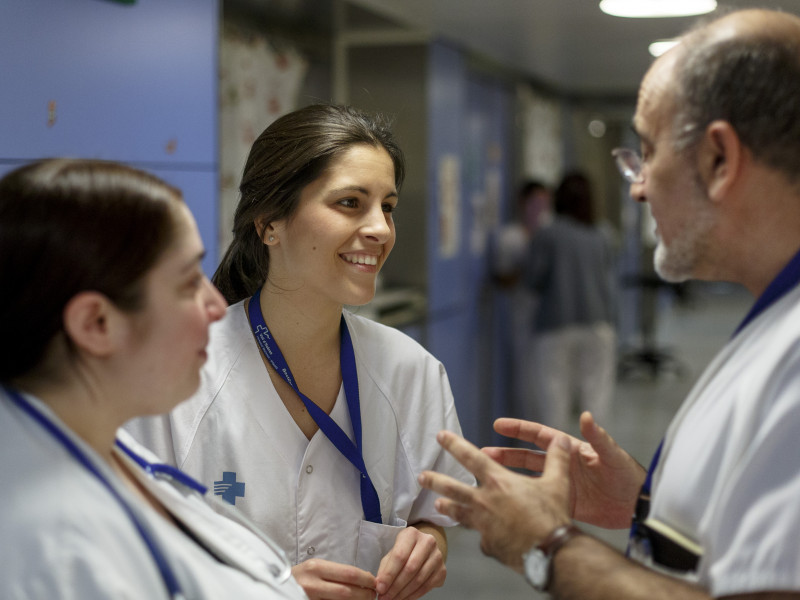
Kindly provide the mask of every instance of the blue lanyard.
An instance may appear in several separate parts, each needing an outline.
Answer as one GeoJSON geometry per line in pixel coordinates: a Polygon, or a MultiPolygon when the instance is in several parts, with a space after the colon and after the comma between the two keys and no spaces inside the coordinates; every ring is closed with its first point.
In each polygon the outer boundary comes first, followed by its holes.
{"type": "MultiPolygon", "coordinates": [[[[4,388],[11,400],[24,412],[40,425],[58,442],[111,493],[132,522],[151,554],[156,564],[167,589],[169,596],[175,600],[184,598],[179,583],[162,552],[143,524],[129,505],[75,442],[68,437],[65,433],[19,393],[14,389],[4,388]]],[[[126,451],[132,454],[131,450],[126,451]]]]}
{"type": "Polygon", "coordinates": [[[365,520],[377,523],[382,523],[379,498],[365,466],[362,451],[362,432],[357,372],[352,341],[344,317],[341,318],[341,328],[340,365],[344,388],[355,439],[355,444],[329,415],[300,391],[288,366],[276,342],[272,337],[266,324],[260,306],[260,289],[251,298],[248,304],[248,313],[253,334],[263,354],[275,370],[292,388],[302,400],[310,415],[321,430],[343,456],[361,473],[360,484],[361,499],[365,520]]]}
{"type": "Polygon", "coordinates": [[[794,255],[794,256],[771,283],[757,300],[735,331],[734,336],[766,309],[800,283],[800,251],[794,255]]]}
{"type": "Polygon", "coordinates": [[[150,463],[140,456],[136,454],[127,446],[117,439],[114,444],[119,448],[146,472],[155,478],[161,478],[165,477],[203,495],[207,493],[207,487],[172,465],[157,463],[150,463]]]}
{"type": "MultiPolygon", "coordinates": [[[[790,291],[800,282],[800,252],[799,250],[759,297],[736,329],[732,337],[734,337],[759,315],[790,291]]],[[[639,499],[630,532],[630,538],[636,537],[637,525],[646,518],[649,507],[653,474],[659,462],[664,440],[662,439],[651,461],[644,484],[641,489],[639,499]]]]}

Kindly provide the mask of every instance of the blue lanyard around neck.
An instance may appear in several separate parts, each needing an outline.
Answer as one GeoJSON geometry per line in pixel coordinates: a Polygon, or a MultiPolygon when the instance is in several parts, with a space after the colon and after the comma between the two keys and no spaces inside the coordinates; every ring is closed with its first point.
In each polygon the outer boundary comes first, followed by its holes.
{"type": "Polygon", "coordinates": [[[780,272],[757,300],[735,331],[734,336],[747,326],[754,319],[787,293],[793,289],[800,281],[800,252],[798,252],[780,272]]]}
{"type": "Polygon", "coordinates": [[[206,495],[207,487],[172,465],[157,463],[151,463],[138,455],[126,445],[117,439],[114,444],[142,468],[146,472],[156,479],[161,479],[166,478],[170,480],[174,483],[179,483],[185,487],[197,492],[202,495],[206,495]]]}
{"type": "MultiPolygon", "coordinates": [[[[800,283],[800,251],[798,251],[758,298],[745,317],[736,329],[732,337],[734,337],[756,318],[800,283]]],[[[646,518],[649,507],[653,476],[660,459],[664,442],[663,438],[652,459],[643,485],[640,492],[639,501],[631,528],[631,537],[635,536],[637,523],[646,518]]]]}
{"type": "Polygon", "coordinates": [[[62,445],[67,452],[80,464],[90,472],[111,494],[129,518],[153,557],[166,587],[170,598],[177,600],[184,598],[179,583],[161,550],[144,525],[130,506],[108,480],[92,462],[83,450],[43,413],[15,390],[8,388],[4,388],[13,403],[27,414],[58,442],[62,445]]]}
{"type": "Polygon", "coordinates": [[[248,312],[252,331],[261,351],[275,370],[298,395],[316,424],[337,449],[361,473],[360,486],[362,506],[365,520],[381,524],[380,501],[367,471],[362,455],[362,431],[357,372],[352,341],[344,317],[341,318],[340,366],[347,403],[355,439],[355,444],[332,418],[316,404],[300,391],[288,366],[276,342],[272,337],[266,324],[260,306],[260,289],[249,299],[248,312]]]}

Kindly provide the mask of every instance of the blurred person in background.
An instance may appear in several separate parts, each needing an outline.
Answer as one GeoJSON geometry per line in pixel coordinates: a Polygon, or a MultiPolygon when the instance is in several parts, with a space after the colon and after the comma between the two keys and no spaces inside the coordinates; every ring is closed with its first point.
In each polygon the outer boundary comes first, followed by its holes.
{"type": "Polygon", "coordinates": [[[529,357],[530,402],[534,404],[535,419],[554,428],[565,430],[569,427],[574,407],[591,411],[599,422],[604,422],[609,414],[616,376],[616,251],[608,233],[599,227],[591,183],[586,175],[580,172],[565,174],[554,193],[555,219],[531,239],[525,264],[524,284],[538,295],[532,330],[531,350],[529,357]]]}
{"type": "Polygon", "coordinates": [[[552,193],[545,184],[537,180],[525,180],[518,189],[514,219],[500,229],[494,237],[491,252],[492,277],[494,282],[504,295],[508,310],[504,317],[504,340],[507,340],[506,351],[510,359],[508,365],[509,372],[508,377],[511,383],[512,411],[519,416],[530,417],[529,358],[532,322],[536,304],[536,294],[522,280],[530,242],[539,229],[548,225],[552,219],[552,193]]]}

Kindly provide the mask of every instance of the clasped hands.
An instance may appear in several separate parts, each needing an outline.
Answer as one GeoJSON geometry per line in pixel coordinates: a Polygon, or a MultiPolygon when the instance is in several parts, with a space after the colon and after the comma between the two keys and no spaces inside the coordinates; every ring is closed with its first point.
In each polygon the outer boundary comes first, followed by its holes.
{"type": "Polygon", "coordinates": [[[376,600],[416,600],[432,589],[443,585],[446,575],[445,561],[434,536],[423,532],[413,526],[409,526],[398,534],[393,547],[382,559],[376,576],[357,567],[319,559],[311,559],[297,565],[292,570],[294,577],[303,588],[310,600],[376,600]]]}
{"type": "Polygon", "coordinates": [[[419,484],[442,495],[436,502],[436,510],[481,533],[481,550],[517,571],[522,572],[522,555],[545,538],[553,529],[574,519],[607,528],[621,528],[629,525],[639,490],[645,478],[645,470],[628,453],[621,449],[606,431],[595,423],[589,412],[581,414],[580,427],[584,441],[537,423],[515,419],[498,419],[494,426],[496,432],[548,449],[546,453],[528,449],[491,447],[481,450],[452,432],[442,431],[437,436],[439,443],[476,477],[479,486],[471,487],[443,474],[426,471],[419,476],[419,484]],[[542,475],[537,477],[521,474],[504,467],[522,468],[542,475]]]}

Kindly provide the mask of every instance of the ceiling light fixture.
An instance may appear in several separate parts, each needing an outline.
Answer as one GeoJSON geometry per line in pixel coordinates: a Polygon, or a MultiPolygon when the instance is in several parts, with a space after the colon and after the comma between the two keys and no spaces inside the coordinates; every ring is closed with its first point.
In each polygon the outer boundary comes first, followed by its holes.
{"type": "Polygon", "coordinates": [[[671,39],[663,39],[657,40],[651,43],[648,48],[650,54],[654,57],[658,57],[660,56],[680,42],[680,39],[676,38],[671,39]]]}
{"type": "Polygon", "coordinates": [[[673,17],[690,16],[708,13],[716,9],[717,5],[716,0],[601,0],[600,9],[605,13],[613,16],[635,18],[673,17]]]}

